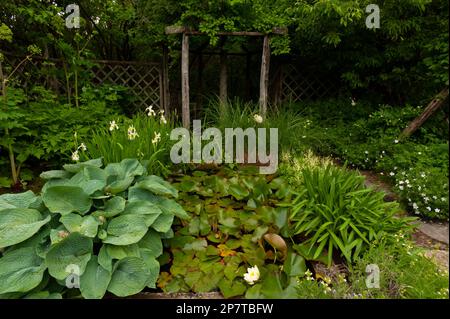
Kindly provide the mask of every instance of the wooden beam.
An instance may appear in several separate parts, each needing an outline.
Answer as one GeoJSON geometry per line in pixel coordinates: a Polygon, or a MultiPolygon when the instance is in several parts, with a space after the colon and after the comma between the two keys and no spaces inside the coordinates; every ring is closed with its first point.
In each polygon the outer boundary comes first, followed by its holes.
{"type": "Polygon", "coordinates": [[[190,111],[189,102],[190,104],[189,97],[189,35],[183,33],[182,44],[181,69],[181,78],[182,84],[181,82],[182,92],[182,119],[183,127],[190,129],[190,111]]]}
{"type": "Polygon", "coordinates": [[[438,110],[444,103],[448,99],[449,95],[449,87],[445,88],[430,102],[421,115],[414,119],[403,131],[400,136],[400,140],[406,138],[413,134],[416,130],[422,126],[424,122],[438,110]]]}
{"type": "Polygon", "coordinates": [[[267,35],[264,37],[263,48],[261,65],[260,84],[260,93],[259,102],[261,117],[265,118],[267,110],[268,90],[269,77],[270,59],[270,55],[269,36],[267,35]]]}
{"type": "MultiPolygon", "coordinates": [[[[165,33],[169,35],[172,34],[182,34],[180,33],[191,35],[207,35],[207,33],[199,31],[191,30],[189,28],[182,26],[167,26],[165,29],[165,33]]],[[[263,32],[251,31],[224,31],[216,33],[219,36],[265,36],[268,34],[263,32]]],[[[285,35],[288,33],[288,29],[285,27],[274,27],[270,33],[278,35],[285,35]]]]}
{"type": "Polygon", "coordinates": [[[219,95],[221,103],[225,105],[227,101],[227,85],[228,81],[227,70],[227,57],[225,52],[222,52],[220,56],[220,93],[219,95]]]}

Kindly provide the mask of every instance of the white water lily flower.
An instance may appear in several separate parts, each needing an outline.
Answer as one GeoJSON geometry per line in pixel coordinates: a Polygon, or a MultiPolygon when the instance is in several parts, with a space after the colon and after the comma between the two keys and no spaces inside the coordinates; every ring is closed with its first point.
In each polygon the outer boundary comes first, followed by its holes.
{"type": "Polygon", "coordinates": [[[244,274],[244,280],[251,285],[253,285],[258,279],[259,281],[260,274],[259,270],[257,266],[253,266],[255,267],[247,268],[247,273],[244,274]]]}
{"type": "Polygon", "coordinates": [[[74,151],[76,152],[73,152],[71,157],[73,161],[79,161],[80,158],[79,157],[78,150],[74,151]]]}
{"type": "Polygon", "coordinates": [[[135,138],[139,136],[136,130],[133,125],[132,125],[128,127],[128,132],[127,130],[128,135],[128,139],[130,140],[134,140],[135,138]]]}
{"type": "Polygon", "coordinates": [[[115,120],[111,121],[110,120],[110,125],[109,130],[111,131],[118,130],[119,128],[115,121],[115,120]]]}
{"type": "Polygon", "coordinates": [[[263,120],[262,116],[258,115],[260,114],[255,114],[254,117],[255,122],[259,123],[259,124],[263,122],[263,120]]]}

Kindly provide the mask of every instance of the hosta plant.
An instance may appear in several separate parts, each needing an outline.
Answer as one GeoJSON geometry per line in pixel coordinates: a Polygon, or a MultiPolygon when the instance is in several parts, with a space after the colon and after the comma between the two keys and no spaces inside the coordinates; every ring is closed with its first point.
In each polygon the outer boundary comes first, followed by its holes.
{"type": "Polygon", "coordinates": [[[364,177],[355,172],[351,172],[337,167],[329,166],[325,168],[304,169],[303,174],[304,188],[294,200],[290,218],[293,225],[293,234],[302,239],[302,243],[294,247],[307,259],[322,259],[330,266],[335,251],[347,261],[350,266],[353,261],[370,243],[383,238],[389,238],[400,231],[410,229],[409,222],[415,219],[395,216],[399,211],[397,202],[383,202],[384,194],[373,190],[364,186],[364,177]]]}
{"type": "Polygon", "coordinates": [[[2,253],[0,260],[0,297],[60,297],[64,294],[89,298],[102,298],[108,290],[116,296],[126,296],[136,294],[146,287],[155,288],[160,266],[157,259],[162,253],[162,238],[168,238],[173,234],[171,228],[174,217],[186,218],[187,214],[174,199],[178,196],[176,189],[160,177],[147,174],[144,166],[135,159],[126,159],[118,163],[112,163],[103,168],[101,158],[85,162],[65,165],[63,170],[55,170],[42,173],[41,177],[48,180],[39,196],[30,191],[19,194],[0,195],[0,248],[2,253]]]}

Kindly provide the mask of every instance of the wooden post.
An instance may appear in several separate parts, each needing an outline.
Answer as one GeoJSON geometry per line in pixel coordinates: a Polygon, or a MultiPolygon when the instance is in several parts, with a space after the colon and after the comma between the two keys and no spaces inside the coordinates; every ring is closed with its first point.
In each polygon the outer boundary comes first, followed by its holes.
{"type": "Polygon", "coordinates": [[[447,87],[440,92],[428,105],[420,116],[413,120],[403,131],[400,136],[401,139],[407,138],[412,134],[432,115],[442,106],[447,99],[449,95],[449,88],[447,87]]]}
{"type": "Polygon", "coordinates": [[[170,107],[170,97],[169,82],[168,61],[168,49],[166,45],[164,45],[163,48],[162,70],[162,85],[163,89],[162,96],[162,102],[163,100],[162,106],[165,112],[166,116],[168,116],[170,111],[169,109],[170,107]]]}
{"type": "Polygon", "coordinates": [[[203,102],[203,72],[204,66],[203,55],[201,51],[199,54],[198,66],[197,73],[197,108],[200,112],[201,111],[203,102]]]}
{"type": "Polygon", "coordinates": [[[220,100],[223,105],[225,105],[227,101],[227,81],[228,83],[227,74],[227,57],[225,52],[221,50],[220,59],[220,100]]]}
{"type": "Polygon", "coordinates": [[[189,90],[189,36],[183,32],[182,45],[181,70],[182,102],[182,121],[183,127],[189,129],[190,125],[189,90]]]}
{"type": "Polygon", "coordinates": [[[265,35],[264,37],[262,57],[261,65],[260,86],[260,95],[259,99],[260,111],[262,117],[265,118],[267,110],[268,89],[269,75],[270,59],[270,55],[269,36],[265,35]]]}

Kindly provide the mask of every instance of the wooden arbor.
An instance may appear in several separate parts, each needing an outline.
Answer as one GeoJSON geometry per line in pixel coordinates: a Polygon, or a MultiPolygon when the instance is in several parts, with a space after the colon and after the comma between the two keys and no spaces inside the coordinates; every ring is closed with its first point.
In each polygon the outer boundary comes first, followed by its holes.
{"type": "MultiPolygon", "coordinates": [[[[186,27],[170,26],[165,29],[165,34],[182,34],[181,71],[182,109],[182,123],[185,128],[190,128],[190,113],[189,72],[189,36],[204,35],[205,33],[191,30],[186,27]]],[[[287,34],[287,28],[273,28],[271,34],[266,33],[247,31],[225,32],[219,32],[217,36],[251,36],[264,37],[262,55],[260,78],[260,87],[259,100],[260,112],[263,117],[266,115],[268,99],[269,72],[270,64],[270,57],[269,34],[280,35],[287,34]]],[[[222,100],[226,99],[226,64],[221,62],[221,67],[220,96],[222,100]]]]}

